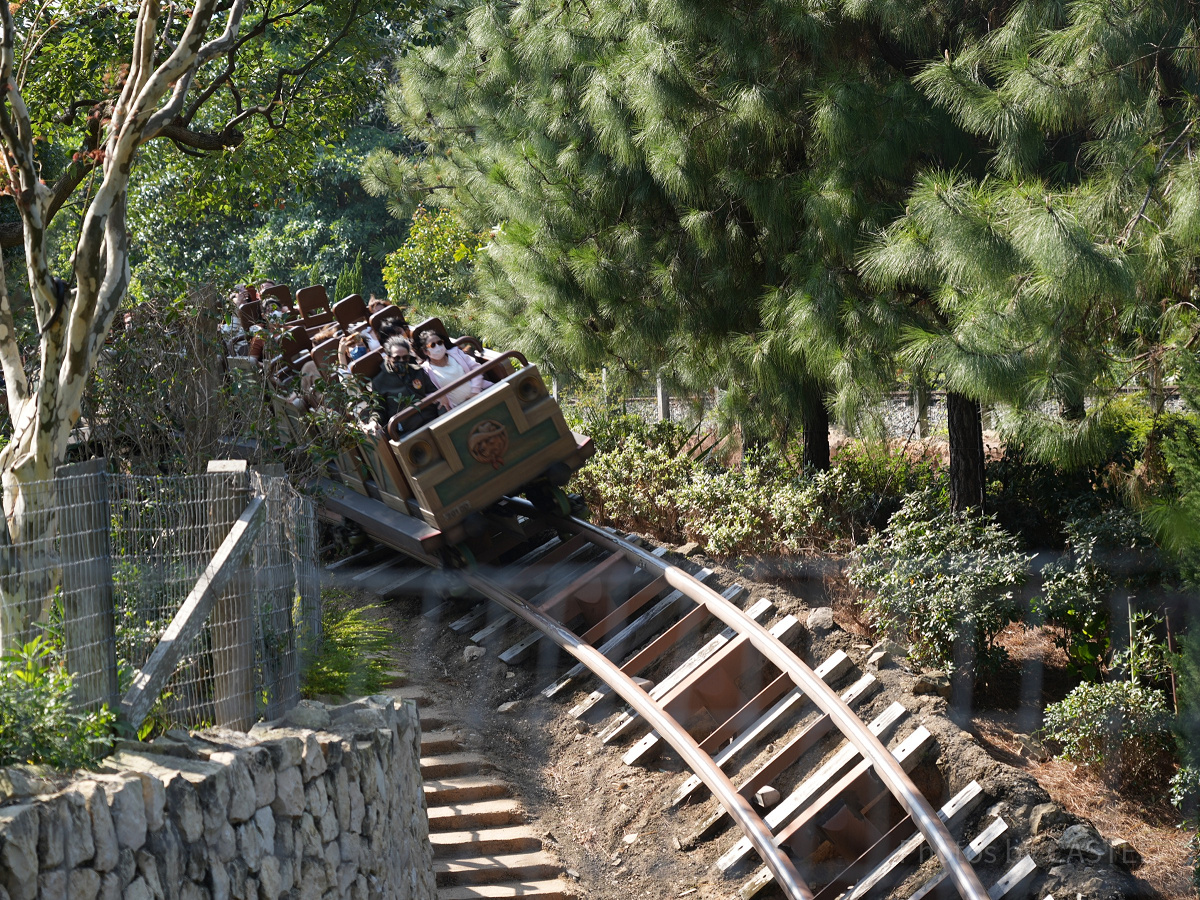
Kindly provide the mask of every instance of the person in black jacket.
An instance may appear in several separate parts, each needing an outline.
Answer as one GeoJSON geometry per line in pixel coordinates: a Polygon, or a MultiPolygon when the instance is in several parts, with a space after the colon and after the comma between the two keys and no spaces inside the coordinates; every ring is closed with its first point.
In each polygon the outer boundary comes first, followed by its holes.
{"type": "MultiPolygon", "coordinates": [[[[383,369],[372,379],[371,388],[375,398],[371,414],[372,421],[384,427],[400,409],[415,404],[435,389],[413,352],[409,341],[401,337],[391,337],[383,346],[383,369]]],[[[437,406],[432,406],[405,420],[402,427],[405,432],[413,432],[437,416],[437,406]]]]}

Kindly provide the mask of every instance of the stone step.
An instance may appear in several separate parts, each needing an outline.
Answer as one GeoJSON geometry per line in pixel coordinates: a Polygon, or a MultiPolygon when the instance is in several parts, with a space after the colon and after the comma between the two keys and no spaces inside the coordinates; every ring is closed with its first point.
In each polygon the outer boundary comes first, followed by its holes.
{"type": "Polygon", "coordinates": [[[463,856],[438,859],[433,865],[438,886],[448,885],[479,884],[512,881],[527,882],[535,880],[556,878],[562,870],[554,858],[543,850],[525,853],[477,856],[463,856]]]}
{"type": "Polygon", "coordinates": [[[427,807],[443,806],[455,803],[465,803],[506,796],[509,792],[509,786],[489,776],[472,775],[460,777],[436,779],[426,779],[423,788],[427,807]]]}
{"type": "Polygon", "coordinates": [[[525,819],[520,802],[512,798],[506,798],[458,803],[442,806],[429,806],[428,813],[430,831],[464,830],[524,823],[525,819]]]}
{"type": "Polygon", "coordinates": [[[434,707],[422,707],[418,704],[419,719],[422,731],[432,731],[444,729],[454,724],[458,721],[456,717],[451,711],[434,707]]]}
{"type": "Polygon", "coordinates": [[[435,858],[460,857],[467,854],[508,854],[539,850],[542,846],[541,840],[530,827],[524,824],[473,831],[467,830],[436,832],[429,834],[435,858]]]}
{"type": "Polygon", "coordinates": [[[505,898],[536,898],[536,900],[567,900],[575,896],[561,879],[524,882],[515,881],[491,884],[463,885],[438,888],[437,900],[505,900],[505,898]]]}
{"type": "Polygon", "coordinates": [[[421,775],[426,779],[440,779],[472,773],[493,768],[491,761],[479,754],[465,751],[429,756],[422,756],[420,763],[421,775]]]}
{"type": "Polygon", "coordinates": [[[449,730],[423,730],[421,737],[421,756],[430,756],[438,754],[452,753],[457,751],[462,747],[456,732],[449,730]]]}
{"type": "Polygon", "coordinates": [[[430,699],[424,687],[420,685],[405,685],[385,689],[382,693],[386,696],[394,698],[398,705],[401,700],[411,700],[416,703],[422,723],[424,728],[425,709],[429,707],[430,699]]]}

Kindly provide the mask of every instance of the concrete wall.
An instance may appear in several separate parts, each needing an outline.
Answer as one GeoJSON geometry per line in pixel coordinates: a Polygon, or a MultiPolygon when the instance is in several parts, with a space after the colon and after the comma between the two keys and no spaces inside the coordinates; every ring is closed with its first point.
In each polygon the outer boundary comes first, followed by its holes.
{"type": "Polygon", "coordinates": [[[419,770],[420,730],[415,706],[378,696],[335,708],[305,702],[280,722],[257,726],[248,734],[219,730],[192,733],[173,731],[152,743],[124,742],[99,772],[83,774],[66,786],[47,773],[20,767],[0,772],[0,841],[0,900],[409,900],[432,900],[436,896],[426,813],[419,770]]]}

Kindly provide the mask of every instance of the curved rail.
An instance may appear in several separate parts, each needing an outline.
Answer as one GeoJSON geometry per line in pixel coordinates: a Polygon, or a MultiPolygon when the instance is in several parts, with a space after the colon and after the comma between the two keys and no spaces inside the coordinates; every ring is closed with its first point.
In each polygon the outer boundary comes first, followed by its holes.
{"type": "MultiPolygon", "coordinates": [[[[792,679],[817,707],[827,714],[841,733],[872,765],[875,772],[903,807],[939,858],[963,900],[988,900],[988,892],[945,825],[894,757],[836,693],[804,663],[773,637],[764,627],[717,593],[682,570],[586,522],[574,518],[556,520],[575,533],[585,534],[591,542],[635,560],[650,571],[656,571],[671,587],[682,591],[727,625],[746,637],[762,655],[792,679]]],[[[605,672],[595,673],[606,680],[605,672]]],[[[611,684],[614,690],[619,690],[618,684],[611,684]]]]}
{"type": "MultiPolygon", "coordinates": [[[[830,659],[816,672],[793,654],[776,634],[783,635],[796,624],[790,615],[767,630],[735,604],[673,564],[581,519],[539,513],[526,501],[508,497],[506,515],[517,513],[536,523],[527,535],[553,527],[560,533],[556,547],[539,546],[518,561],[511,586],[504,575],[499,581],[473,570],[459,573],[467,585],[505,609],[535,629],[499,657],[511,663],[524,655],[540,637],[547,638],[580,663],[547,691],[556,691],[585,669],[598,677],[614,694],[623,699],[660,739],[671,746],[743,831],[745,852],[752,847],[767,866],[745,886],[756,890],[773,876],[790,900],[816,900],[833,896],[829,884],[816,894],[798,871],[788,850],[799,828],[815,827],[815,815],[870,771],[905,812],[911,826],[936,854],[944,872],[963,900],[989,900],[989,894],[940,816],[918,790],[900,760],[914,761],[905,746],[917,747],[921,741],[909,743],[920,731],[930,741],[928,731],[920,727],[892,751],[882,742],[884,712],[869,728],[851,709],[847,699],[861,697],[854,686],[840,697],[828,682],[830,659]],[[829,774],[814,781],[812,804],[789,825],[786,818],[762,816],[748,803],[747,785],[753,785],[757,774],[737,788],[725,772],[721,754],[709,755],[737,732],[723,730],[754,705],[739,699],[731,708],[738,712],[700,743],[688,732],[685,721],[677,721],[672,701],[701,683],[705,666],[712,664],[708,674],[718,673],[721,663],[748,672],[747,659],[732,652],[734,640],[780,672],[754,699],[782,696],[782,685],[790,681],[796,698],[802,696],[822,713],[827,726],[836,729],[849,744],[833,759],[852,760],[854,750],[862,759],[847,770],[820,768],[829,774]],[[654,689],[644,689],[634,677],[670,650],[669,644],[697,631],[707,615],[729,627],[724,644],[716,644],[705,656],[703,650],[664,679],[654,689]],[[630,648],[643,645],[644,637],[626,639],[620,625],[653,603],[656,610],[685,596],[697,605],[623,663],[614,656],[614,649],[633,639],[630,648]],[[608,574],[622,572],[619,581],[635,593],[623,600],[600,592],[605,602],[585,615],[581,604],[600,602],[586,599],[580,592],[608,574]],[[581,617],[589,622],[586,633],[577,634],[567,624],[581,617]],[[540,592],[526,599],[516,589],[539,584],[540,592]],[[597,635],[608,638],[601,647],[592,645],[597,635]],[[731,652],[722,660],[717,659],[722,647],[731,652]],[[671,596],[653,602],[662,592],[671,592],[671,596]],[[575,569],[585,559],[587,570],[575,569]],[[649,583],[632,588],[648,577],[649,583]]],[[[498,634],[506,617],[500,617],[472,638],[480,643],[498,634]]],[[[606,744],[634,720],[627,715],[617,719],[603,738],[606,744]]],[[[477,610],[450,627],[460,631],[483,614],[477,610]]],[[[571,712],[580,716],[590,700],[604,696],[598,690],[571,712]]],[[[406,549],[407,553],[438,567],[441,561],[406,549]]],[[[763,713],[760,722],[777,716],[778,704],[763,713]]],[[[910,842],[895,850],[902,856],[919,846],[910,842]]],[[[1026,875],[1032,862],[1026,858],[1020,865],[1026,875]]],[[[638,742],[652,747],[653,734],[638,742]]],[[[757,710],[765,710],[774,700],[767,698],[757,710]]],[[[868,673],[857,684],[874,681],[868,673]]],[[[646,750],[636,745],[630,752],[640,754],[646,750]]],[[[818,740],[827,732],[821,729],[812,740],[818,740]]],[[[763,668],[763,685],[771,678],[763,668]]],[[[775,754],[768,767],[785,754],[775,754]]],[[[686,782],[676,801],[686,795],[686,782]]],[[[802,806],[790,806],[794,816],[802,806]]],[[[719,815],[709,819],[709,825],[719,820],[719,815]]],[[[796,762],[798,754],[785,757],[796,762]]],[[[748,689],[744,699],[756,693],[748,689]]],[[[747,736],[759,726],[747,728],[747,736]]],[[[740,856],[727,865],[736,865],[740,856]]]]}
{"type": "Polygon", "coordinates": [[[476,574],[467,574],[464,579],[471,587],[498,603],[536,628],[597,675],[637,711],[680,755],[692,770],[709,788],[742,829],[789,897],[795,900],[813,900],[814,893],[797,871],[788,856],[775,845],[770,831],[724,773],[681,726],[658,707],[648,694],[606,657],[551,617],[528,605],[524,599],[500,585],[476,574]]]}

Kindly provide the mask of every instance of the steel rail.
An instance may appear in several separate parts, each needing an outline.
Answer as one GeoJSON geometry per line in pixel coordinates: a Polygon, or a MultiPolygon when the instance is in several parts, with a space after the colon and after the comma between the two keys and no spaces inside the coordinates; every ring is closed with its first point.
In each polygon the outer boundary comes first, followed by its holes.
{"type": "MultiPolygon", "coordinates": [[[[697,742],[640,687],[614,663],[553,618],[532,607],[517,594],[476,573],[463,571],[462,575],[468,585],[507,609],[540,631],[598,676],[647,721],[655,731],[675,749],[695,774],[700,777],[742,829],[773,874],[777,882],[791,900],[813,900],[814,892],[802,878],[787,854],[775,844],[771,832],[727,776],[699,746],[697,742]]],[[[628,551],[633,546],[622,543],[614,552],[628,551]]],[[[656,557],[646,554],[647,558],[657,561],[656,557]]]]}
{"type": "MultiPolygon", "coordinates": [[[[573,532],[586,535],[592,542],[614,553],[622,553],[708,609],[711,614],[747,638],[761,654],[783,672],[787,673],[795,683],[823,713],[827,714],[841,733],[873,767],[876,774],[906,811],[935,852],[963,900],[989,900],[989,895],[946,826],[897,761],[836,693],[805,664],[773,638],[765,628],[715,591],[694,579],[681,569],[587,522],[574,518],[551,517],[552,521],[573,532]]],[[[619,688],[625,685],[612,686],[665,737],[659,726],[619,688]]],[[[763,852],[752,832],[746,831],[761,856],[763,852]]],[[[773,873],[779,876],[765,854],[773,873]]],[[[642,693],[631,681],[631,689],[642,693]]]]}

